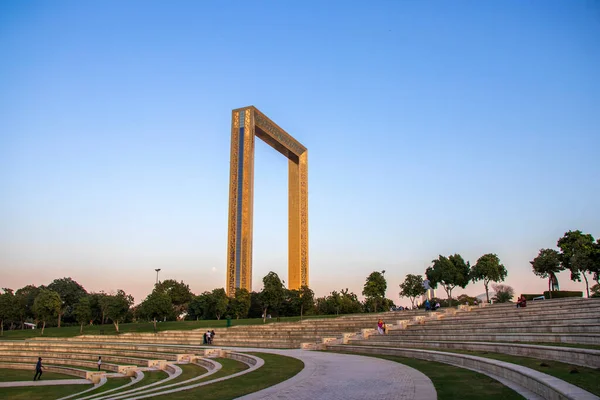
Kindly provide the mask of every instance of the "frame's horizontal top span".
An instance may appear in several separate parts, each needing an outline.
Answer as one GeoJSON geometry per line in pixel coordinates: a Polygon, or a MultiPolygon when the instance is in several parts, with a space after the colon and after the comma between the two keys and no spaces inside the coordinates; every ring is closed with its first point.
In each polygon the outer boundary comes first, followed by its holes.
{"type": "Polygon", "coordinates": [[[304,146],[256,108],[254,105],[233,110],[233,112],[237,112],[245,110],[254,112],[254,122],[257,127],[291,152],[298,156],[299,156],[307,150],[304,146]]]}

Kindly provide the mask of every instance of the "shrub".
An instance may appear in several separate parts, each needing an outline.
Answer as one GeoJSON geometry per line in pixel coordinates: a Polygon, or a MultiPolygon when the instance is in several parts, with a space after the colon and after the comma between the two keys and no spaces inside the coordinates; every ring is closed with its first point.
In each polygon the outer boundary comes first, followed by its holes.
{"type": "Polygon", "coordinates": [[[583,292],[581,291],[552,291],[552,297],[550,297],[550,292],[545,290],[544,295],[547,299],[553,298],[552,299],[562,298],[573,297],[583,297],[583,292]]]}

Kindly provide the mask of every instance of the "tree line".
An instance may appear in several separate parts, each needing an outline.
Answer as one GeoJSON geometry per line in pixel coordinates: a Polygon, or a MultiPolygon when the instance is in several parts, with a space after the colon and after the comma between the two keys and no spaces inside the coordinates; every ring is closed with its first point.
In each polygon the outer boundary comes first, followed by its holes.
{"type": "Polygon", "coordinates": [[[554,288],[558,288],[558,279],[556,275],[560,272],[568,270],[572,281],[581,282],[582,277],[585,281],[587,297],[590,297],[590,288],[587,274],[591,274],[592,279],[597,283],[591,288],[593,293],[592,297],[600,297],[600,287],[599,283],[600,267],[600,238],[596,241],[591,234],[586,234],[579,230],[566,232],[562,237],[558,239],[556,246],[559,250],[548,248],[540,249],[538,256],[531,263],[534,273],[544,279],[548,279],[548,290],[551,294],[554,288]]]}
{"type": "Polygon", "coordinates": [[[394,306],[393,301],[384,297],[387,285],[383,272],[372,272],[367,278],[363,292],[366,301],[361,302],[356,294],[344,289],[332,292],[327,296],[315,298],[313,290],[306,286],[296,290],[287,289],[277,274],[272,271],[263,278],[263,289],[259,292],[250,292],[245,289],[237,289],[232,297],[228,297],[224,289],[220,288],[194,295],[187,284],[170,279],[157,283],[150,294],[140,303],[134,306],[134,298],[121,289],[114,293],[88,293],[84,287],[70,277],[56,279],[49,284],[40,286],[28,285],[15,291],[6,287],[0,295],[0,328],[3,335],[4,329],[25,329],[28,322],[41,327],[43,332],[46,326],[60,326],[79,324],[81,333],[86,324],[113,324],[118,333],[120,322],[153,321],[154,325],[159,321],[235,318],[259,318],[293,316],[357,313],[379,311],[394,306]]]}
{"type": "MultiPolygon", "coordinates": [[[[578,230],[566,232],[557,242],[557,249],[541,249],[537,257],[530,262],[534,274],[548,280],[550,297],[553,291],[558,290],[558,280],[555,274],[568,269],[571,273],[571,280],[581,282],[582,277],[586,285],[587,297],[591,297],[587,273],[597,282],[592,288],[592,297],[600,297],[600,287],[598,283],[600,272],[600,239],[595,240],[591,234],[585,234],[578,230]]],[[[452,291],[457,287],[464,288],[471,282],[483,282],[488,303],[489,299],[489,286],[492,285],[496,293],[495,300],[499,302],[510,301],[514,295],[514,291],[510,286],[498,284],[506,279],[508,272],[496,254],[489,253],[480,257],[473,266],[460,255],[440,256],[432,262],[432,266],[428,267],[424,274],[430,287],[436,289],[439,284],[445,290],[450,304],[452,299],[452,291]]],[[[408,274],[400,287],[399,296],[407,298],[411,301],[413,308],[418,297],[426,293],[426,284],[422,275],[408,274]]]]}
{"type": "MultiPolygon", "coordinates": [[[[270,315],[276,317],[357,313],[387,310],[395,306],[393,301],[385,297],[387,286],[385,271],[373,271],[366,279],[362,292],[365,301],[360,301],[357,295],[346,288],[316,299],[310,287],[303,286],[296,290],[287,289],[277,274],[272,271],[262,279],[263,289],[259,292],[250,292],[245,289],[237,289],[230,298],[222,287],[195,295],[183,281],[167,280],[157,283],[150,294],[139,304],[135,305],[133,297],[121,289],[113,293],[89,293],[78,283],[71,278],[56,279],[46,286],[28,285],[15,291],[6,287],[0,295],[0,329],[24,329],[27,323],[41,325],[42,333],[47,324],[60,327],[64,324],[79,324],[82,331],[84,325],[112,323],[118,332],[120,323],[138,321],[152,321],[185,319],[190,320],[232,318],[266,318],[270,315]]],[[[600,266],[600,241],[580,231],[568,231],[557,242],[557,249],[541,249],[538,255],[531,263],[534,274],[548,280],[550,293],[559,286],[556,274],[564,270],[569,270],[573,281],[585,281],[588,298],[590,294],[588,274],[597,282],[591,289],[594,296],[600,296],[599,274],[600,266]]],[[[446,305],[452,305],[452,291],[457,287],[464,288],[471,282],[483,282],[488,302],[490,285],[494,288],[496,301],[509,301],[515,294],[510,286],[499,284],[507,278],[507,270],[496,254],[489,253],[481,256],[473,266],[459,254],[444,256],[440,255],[424,273],[430,287],[435,289],[439,284],[445,291],[448,298],[446,305]]],[[[416,299],[426,292],[423,276],[408,274],[400,287],[400,297],[409,298],[414,309],[416,299]]],[[[472,304],[476,299],[462,294],[458,300],[472,304]]]]}

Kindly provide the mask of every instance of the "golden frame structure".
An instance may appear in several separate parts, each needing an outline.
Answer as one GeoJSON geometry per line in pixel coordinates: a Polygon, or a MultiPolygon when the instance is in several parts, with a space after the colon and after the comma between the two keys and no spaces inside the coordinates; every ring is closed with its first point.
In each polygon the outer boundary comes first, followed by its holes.
{"type": "Polygon", "coordinates": [[[228,296],[234,296],[236,288],[244,288],[252,292],[252,250],[253,228],[253,200],[255,137],[259,138],[288,158],[289,172],[288,219],[288,289],[298,289],[304,285],[308,285],[309,278],[308,257],[308,178],[307,149],[290,135],[253,106],[232,110],[230,177],[228,241],[226,288],[228,296]]]}

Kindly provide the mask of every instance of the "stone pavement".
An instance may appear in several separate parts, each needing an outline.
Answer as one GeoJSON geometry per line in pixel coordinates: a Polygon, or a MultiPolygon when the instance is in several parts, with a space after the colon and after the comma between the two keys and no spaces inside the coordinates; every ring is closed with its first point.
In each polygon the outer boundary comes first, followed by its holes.
{"type": "Polygon", "coordinates": [[[284,355],[300,359],[304,362],[305,368],[294,377],[275,386],[239,398],[245,400],[267,399],[272,400],[290,399],[297,400],[338,400],[363,400],[367,399],[388,400],[437,400],[437,394],[431,380],[419,371],[399,363],[382,359],[371,357],[304,350],[244,349],[244,351],[258,351],[284,355]]]}

